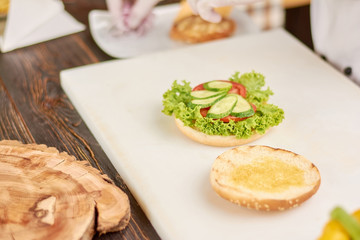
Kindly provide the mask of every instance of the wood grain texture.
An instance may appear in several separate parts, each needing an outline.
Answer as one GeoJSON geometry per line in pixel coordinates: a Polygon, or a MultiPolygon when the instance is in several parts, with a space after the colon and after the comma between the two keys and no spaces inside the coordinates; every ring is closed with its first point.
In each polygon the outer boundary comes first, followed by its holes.
{"type": "Polygon", "coordinates": [[[8,93],[1,78],[0,79],[0,136],[1,139],[22,139],[24,142],[29,143],[34,142],[34,139],[32,137],[21,116],[8,93]]]}
{"type": "MultiPolygon", "coordinates": [[[[9,139],[18,140],[24,143],[33,143],[44,144],[54,147],[60,151],[64,151],[80,160],[86,160],[93,166],[99,169],[101,173],[105,173],[129,196],[132,215],[128,227],[120,232],[101,235],[97,234],[94,239],[159,239],[158,235],[119,175],[65,94],[60,85],[59,72],[64,69],[95,63],[111,59],[96,46],[87,28],[84,32],[79,33],[20,49],[0,55],[0,109],[1,113],[0,132],[0,139],[9,139]]],[[[64,1],[66,9],[80,21],[87,24],[87,17],[89,10],[105,8],[105,2],[97,0],[76,0],[72,1],[64,1]]]]}
{"type": "Polygon", "coordinates": [[[73,157],[64,152],[60,152],[54,148],[50,148],[45,145],[31,144],[23,144],[18,141],[1,140],[0,145],[0,186],[1,190],[0,199],[0,239],[61,239],[92,239],[95,230],[101,233],[112,232],[122,230],[127,226],[130,216],[129,201],[127,195],[117,187],[113,183],[108,177],[89,165],[88,161],[78,161],[73,157]]]}

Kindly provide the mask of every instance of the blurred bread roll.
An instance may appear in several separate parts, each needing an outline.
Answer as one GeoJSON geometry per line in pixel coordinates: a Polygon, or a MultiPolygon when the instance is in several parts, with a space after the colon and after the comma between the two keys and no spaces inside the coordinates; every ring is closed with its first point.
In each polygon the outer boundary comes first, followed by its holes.
{"type": "Polygon", "coordinates": [[[181,3],[179,12],[175,19],[172,27],[170,31],[170,35],[171,39],[178,41],[189,43],[196,43],[205,42],[209,41],[228,37],[232,35],[236,29],[236,25],[234,21],[228,17],[232,11],[232,7],[223,7],[215,9],[219,14],[223,17],[221,22],[217,23],[213,23],[205,21],[199,15],[194,15],[190,7],[186,1],[182,1],[181,3]]]}

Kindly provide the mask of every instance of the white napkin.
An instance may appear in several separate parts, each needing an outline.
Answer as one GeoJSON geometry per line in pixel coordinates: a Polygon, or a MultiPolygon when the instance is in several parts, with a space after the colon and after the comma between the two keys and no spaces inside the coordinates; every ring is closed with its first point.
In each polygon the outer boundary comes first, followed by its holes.
{"type": "Polygon", "coordinates": [[[316,52],[326,57],[329,62],[342,72],[346,71],[346,69],[351,69],[347,76],[360,85],[360,4],[360,0],[312,0],[311,5],[311,27],[314,46],[316,52]]]}
{"type": "MultiPolygon", "coordinates": [[[[133,57],[153,52],[190,46],[187,44],[175,41],[169,38],[169,33],[173,23],[174,19],[178,13],[180,8],[180,4],[169,4],[167,5],[159,6],[154,8],[154,26],[144,35],[140,35],[134,32],[120,36],[114,36],[111,32],[112,23],[110,13],[104,10],[92,10],[89,15],[89,23],[90,31],[95,41],[101,49],[109,55],[116,58],[126,58],[133,57]]],[[[233,36],[259,32],[259,29],[253,22],[244,12],[237,9],[233,10],[230,17],[236,22],[237,26],[238,26],[233,36]]]]}
{"type": "Polygon", "coordinates": [[[65,11],[63,3],[58,0],[11,0],[3,36],[0,36],[0,48],[2,52],[7,52],[16,49],[63,36],[84,30],[85,26],[74,19],[70,14],[65,11]]]}

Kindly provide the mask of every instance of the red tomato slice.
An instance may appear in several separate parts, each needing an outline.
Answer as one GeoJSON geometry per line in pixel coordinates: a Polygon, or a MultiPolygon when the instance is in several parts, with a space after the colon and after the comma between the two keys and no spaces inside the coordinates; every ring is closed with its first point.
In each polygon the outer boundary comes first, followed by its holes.
{"type": "Polygon", "coordinates": [[[195,91],[204,90],[203,84],[201,84],[199,85],[195,87],[194,87],[192,91],[195,91]]]}
{"type": "MultiPolygon", "coordinates": [[[[230,88],[229,93],[234,93],[240,95],[245,98],[246,96],[246,88],[242,84],[231,81],[225,80],[218,80],[221,81],[228,82],[232,84],[233,85],[231,89],[230,88]]],[[[198,86],[194,87],[192,91],[204,90],[203,84],[199,84],[198,86]]]]}
{"type": "MultiPolygon", "coordinates": [[[[221,80],[219,81],[229,82],[233,85],[231,89],[230,89],[228,93],[232,93],[240,95],[245,98],[246,96],[246,88],[242,84],[226,80],[221,80]]],[[[220,119],[220,120],[224,122],[228,122],[231,120],[235,121],[239,121],[247,119],[249,117],[243,118],[237,117],[229,115],[225,117],[220,119]]],[[[208,110],[209,112],[210,107],[206,107],[208,108],[204,108],[200,109],[200,114],[204,117],[206,117],[208,110]]],[[[204,90],[203,84],[200,84],[195,87],[194,87],[192,91],[195,91],[204,90]]],[[[256,111],[256,106],[250,103],[255,111],[256,111]]]]}
{"type": "Polygon", "coordinates": [[[230,84],[231,82],[233,86],[230,90],[229,93],[234,93],[240,95],[245,98],[246,96],[246,90],[245,86],[242,85],[242,84],[230,81],[230,84]]]}
{"type": "Polygon", "coordinates": [[[209,112],[210,107],[206,107],[208,108],[201,108],[200,110],[200,114],[204,117],[206,117],[208,110],[209,112]]]}

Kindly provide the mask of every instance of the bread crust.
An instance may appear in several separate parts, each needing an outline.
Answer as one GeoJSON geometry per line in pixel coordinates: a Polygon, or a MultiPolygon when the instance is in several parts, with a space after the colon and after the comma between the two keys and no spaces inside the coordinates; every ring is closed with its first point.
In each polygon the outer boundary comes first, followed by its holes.
{"type": "Polygon", "coordinates": [[[205,42],[217,39],[225,38],[231,36],[234,32],[236,28],[236,24],[232,19],[226,18],[222,18],[221,23],[213,23],[203,20],[200,16],[196,15],[192,15],[183,18],[178,21],[174,23],[170,31],[170,37],[174,40],[180,41],[188,43],[198,43],[205,42]]]}
{"type": "MultiPolygon", "coordinates": [[[[252,209],[267,211],[280,211],[296,207],[298,206],[315,194],[319,188],[321,181],[320,174],[316,166],[304,157],[295,153],[282,149],[273,148],[266,146],[241,146],[227,151],[220,155],[215,161],[211,169],[210,178],[211,186],[219,196],[233,203],[252,209]],[[230,180],[232,171],[236,168],[240,167],[244,164],[248,164],[262,157],[269,158],[275,158],[302,169],[304,173],[305,184],[302,186],[291,186],[282,192],[261,192],[257,190],[247,188],[236,184],[230,180]]],[[[289,175],[288,177],[293,177],[289,175]]]]}
{"type": "Polygon", "coordinates": [[[245,139],[240,139],[233,136],[208,135],[199,131],[195,129],[184,125],[182,121],[174,117],[176,125],[183,134],[194,141],[207,145],[221,147],[230,147],[242,145],[252,142],[258,139],[264,135],[265,134],[262,135],[255,133],[249,138],[245,139]]]}

